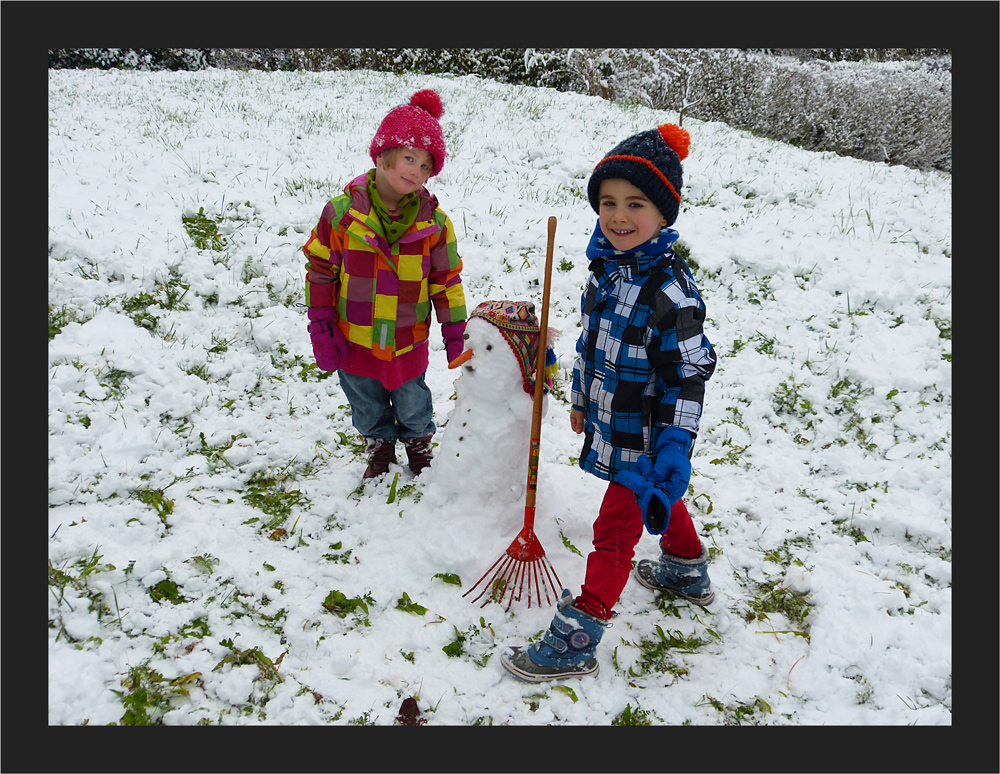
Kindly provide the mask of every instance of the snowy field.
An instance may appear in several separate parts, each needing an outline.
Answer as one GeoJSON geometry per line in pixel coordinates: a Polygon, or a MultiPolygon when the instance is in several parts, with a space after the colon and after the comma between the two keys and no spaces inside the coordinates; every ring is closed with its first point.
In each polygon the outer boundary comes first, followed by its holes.
{"type": "MultiPolygon", "coordinates": [[[[527,454],[493,454],[505,417],[488,406],[462,429],[449,421],[463,377],[448,368],[436,325],[428,376],[442,445],[460,433],[485,475],[450,475],[446,458],[419,480],[398,466],[380,483],[359,487],[365,464],[337,378],[314,368],[303,305],[304,243],[326,200],[371,164],[366,151],[381,117],[421,87],[440,92],[449,160],[429,185],[457,226],[467,300],[540,300],[548,217],[558,220],[550,313],[561,370],[542,425],[536,530],[563,585],[578,593],[604,483],[580,471],[567,401],[586,263],[583,252],[596,221],[584,194],[589,169],[619,140],[677,116],[579,95],[459,78],[353,73],[51,71],[48,83],[48,558],[48,724],[161,723],[165,725],[599,725],[946,726],[952,723],[951,177],[799,150],[715,124],[686,119],[692,142],[678,229],[708,308],[707,332],[721,359],[708,389],[688,503],[711,554],[716,601],[706,611],[629,583],[598,652],[598,677],[537,687],[516,681],[499,666],[499,649],[536,637],[553,615],[549,605],[475,606],[463,595],[518,534],[524,491],[495,483],[526,474],[527,454]]],[[[636,558],[656,557],[656,540],[646,535],[636,558]]]]}

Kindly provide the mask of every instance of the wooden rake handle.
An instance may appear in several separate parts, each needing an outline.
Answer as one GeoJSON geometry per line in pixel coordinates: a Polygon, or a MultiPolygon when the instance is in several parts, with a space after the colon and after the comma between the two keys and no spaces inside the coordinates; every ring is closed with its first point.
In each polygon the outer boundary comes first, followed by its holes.
{"type": "Polygon", "coordinates": [[[529,530],[533,528],[536,495],[542,415],[545,381],[545,367],[547,348],[548,315],[556,224],[556,217],[550,216],[548,220],[548,232],[542,303],[540,316],[538,346],[536,362],[532,420],[525,508],[525,529],[529,530]]]}

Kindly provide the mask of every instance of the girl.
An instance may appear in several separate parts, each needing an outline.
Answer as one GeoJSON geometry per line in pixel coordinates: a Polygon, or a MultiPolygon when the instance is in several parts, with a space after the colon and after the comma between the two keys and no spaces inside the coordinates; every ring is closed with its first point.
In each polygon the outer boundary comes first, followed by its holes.
{"type": "Polygon", "coordinates": [[[379,126],[369,150],[375,168],[351,180],[340,195],[329,201],[303,250],[308,259],[306,281],[309,331],[317,365],[325,371],[336,371],[351,406],[353,425],[366,441],[368,463],[364,480],[383,475],[396,460],[396,442],[402,440],[411,472],[418,474],[431,463],[431,439],[435,431],[431,393],[425,382],[432,310],[440,325],[449,362],[462,352],[467,308],[461,278],[462,264],[452,223],[424,184],[441,171],[447,153],[439,120],[443,110],[440,98],[432,89],[415,92],[409,103],[391,110],[379,126]]]}

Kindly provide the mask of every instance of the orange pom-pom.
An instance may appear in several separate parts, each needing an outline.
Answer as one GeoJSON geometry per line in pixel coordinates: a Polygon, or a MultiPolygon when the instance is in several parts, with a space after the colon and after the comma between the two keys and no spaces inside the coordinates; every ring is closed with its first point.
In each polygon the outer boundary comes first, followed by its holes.
{"type": "Polygon", "coordinates": [[[673,149],[677,154],[679,159],[682,161],[687,157],[690,145],[690,137],[688,131],[675,124],[664,124],[657,127],[657,128],[667,145],[673,149]]]}

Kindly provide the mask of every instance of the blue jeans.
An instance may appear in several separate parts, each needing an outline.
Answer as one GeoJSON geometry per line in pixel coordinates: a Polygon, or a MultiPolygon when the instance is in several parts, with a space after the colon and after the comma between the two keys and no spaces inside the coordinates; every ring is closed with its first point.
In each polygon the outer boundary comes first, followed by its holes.
{"type": "Polygon", "coordinates": [[[426,385],[423,373],[405,383],[395,390],[387,390],[377,379],[353,375],[342,370],[338,372],[340,384],[351,405],[353,426],[363,437],[391,441],[423,437],[434,433],[432,393],[426,385]]]}

